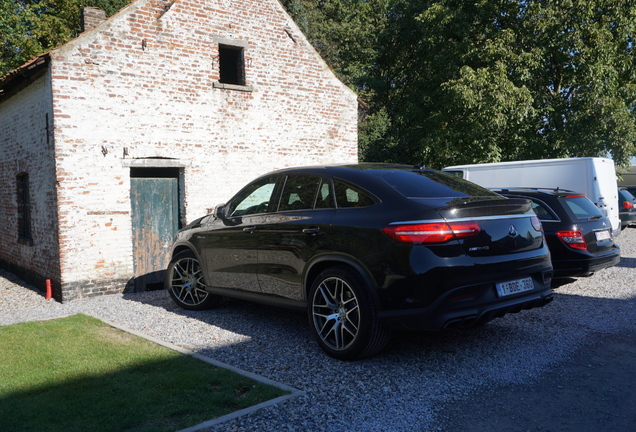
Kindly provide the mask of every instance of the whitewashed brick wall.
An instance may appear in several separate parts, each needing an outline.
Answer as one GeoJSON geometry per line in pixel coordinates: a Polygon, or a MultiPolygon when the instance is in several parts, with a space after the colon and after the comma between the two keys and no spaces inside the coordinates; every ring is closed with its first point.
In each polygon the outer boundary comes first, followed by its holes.
{"type": "Polygon", "coordinates": [[[0,265],[23,276],[26,280],[44,290],[45,279],[60,280],[56,210],[54,150],[52,133],[47,137],[47,119],[51,133],[53,123],[50,79],[46,74],[15,96],[0,104],[0,265]],[[18,241],[17,176],[22,173],[28,173],[30,186],[29,190],[31,205],[31,226],[33,245],[18,241]]]}
{"type": "MultiPolygon", "coordinates": [[[[277,0],[185,0],[173,3],[139,0],[109,20],[50,54],[57,168],[59,218],[60,282],[65,300],[121,290],[133,273],[129,167],[144,158],[168,158],[184,165],[185,219],[190,221],[232,196],[241,186],[262,173],[289,166],[357,162],[357,99],[354,93],[337,80],[289,18],[277,0]],[[252,92],[213,88],[218,79],[218,38],[239,40],[246,44],[246,84],[252,92]]],[[[12,98],[24,103],[24,91],[12,98]]]]}

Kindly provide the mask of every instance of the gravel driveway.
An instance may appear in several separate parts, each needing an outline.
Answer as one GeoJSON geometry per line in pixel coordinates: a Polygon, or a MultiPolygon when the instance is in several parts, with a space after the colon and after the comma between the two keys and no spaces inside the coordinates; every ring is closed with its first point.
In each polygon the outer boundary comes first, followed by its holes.
{"type": "Polygon", "coordinates": [[[634,365],[636,325],[636,229],[631,228],[622,233],[617,242],[622,248],[622,263],[588,278],[580,278],[555,289],[555,301],[543,308],[506,316],[480,328],[433,334],[405,333],[395,335],[388,347],[376,357],[355,362],[342,362],[327,357],[313,341],[304,315],[238,301],[227,301],[218,309],[201,312],[188,312],[175,307],[165,291],[109,296],[64,304],[44,300],[42,293],[32,289],[8,273],[0,271],[0,326],[29,320],[52,318],[82,312],[198,352],[214,359],[302,390],[304,395],[214,427],[210,431],[538,431],[581,431],[583,425],[603,425],[592,430],[627,432],[636,423],[634,365]],[[571,406],[576,406],[580,413],[573,416],[571,406]],[[540,405],[551,395],[549,406],[540,405]],[[563,399],[554,393],[563,391],[563,399]]]}

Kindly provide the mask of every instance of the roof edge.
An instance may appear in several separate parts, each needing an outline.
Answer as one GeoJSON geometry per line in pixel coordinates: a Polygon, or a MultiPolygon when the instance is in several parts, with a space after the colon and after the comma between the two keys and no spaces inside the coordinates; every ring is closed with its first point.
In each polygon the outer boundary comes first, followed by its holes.
{"type": "Polygon", "coordinates": [[[0,102],[4,101],[23,89],[42,76],[48,67],[51,59],[50,54],[51,50],[33,58],[17,68],[9,72],[4,76],[0,78],[0,102]]]}

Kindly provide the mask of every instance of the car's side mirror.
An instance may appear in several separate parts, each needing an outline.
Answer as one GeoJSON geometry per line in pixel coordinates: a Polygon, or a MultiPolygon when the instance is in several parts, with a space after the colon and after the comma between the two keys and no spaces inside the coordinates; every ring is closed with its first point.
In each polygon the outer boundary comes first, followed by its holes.
{"type": "Polygon", "coordinates": [[[226,206],[225,204],[219,204],[217,205],[216,205],[214,210],[213,215],[216,219],[225,219],[226,215],[225,216],[226,206]]]}

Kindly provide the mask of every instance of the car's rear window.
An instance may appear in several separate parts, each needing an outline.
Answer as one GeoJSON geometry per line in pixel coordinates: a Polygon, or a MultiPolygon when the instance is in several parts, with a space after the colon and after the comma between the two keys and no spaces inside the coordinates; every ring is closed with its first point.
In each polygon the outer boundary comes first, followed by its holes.
{"type": "Polygon", "coordinates": [[[574,221],[581,221],[593,218],[603,217],[603,214],[600,209],[593,204],[586,196],[577,196],[575,197],[567,197],[561,198],[566,211],[574,221]]]}
{"type": "Polygon", "coordinates": [[[506,199],[487,189],[452,175],[437,171],[428,170],[416,171],[405,171],[390,171],[382,175],[383,180],[404,196],[410,198],[451,197],[470,197],[485,196],[491,198],[499,198],[506,199]]]}
{"type": "Polygon", "coordinates": [[[619,190],[619,196],[621,200],[632,201],[634,201],[635,198],[634,195],[627,190],[619,190]]]}

